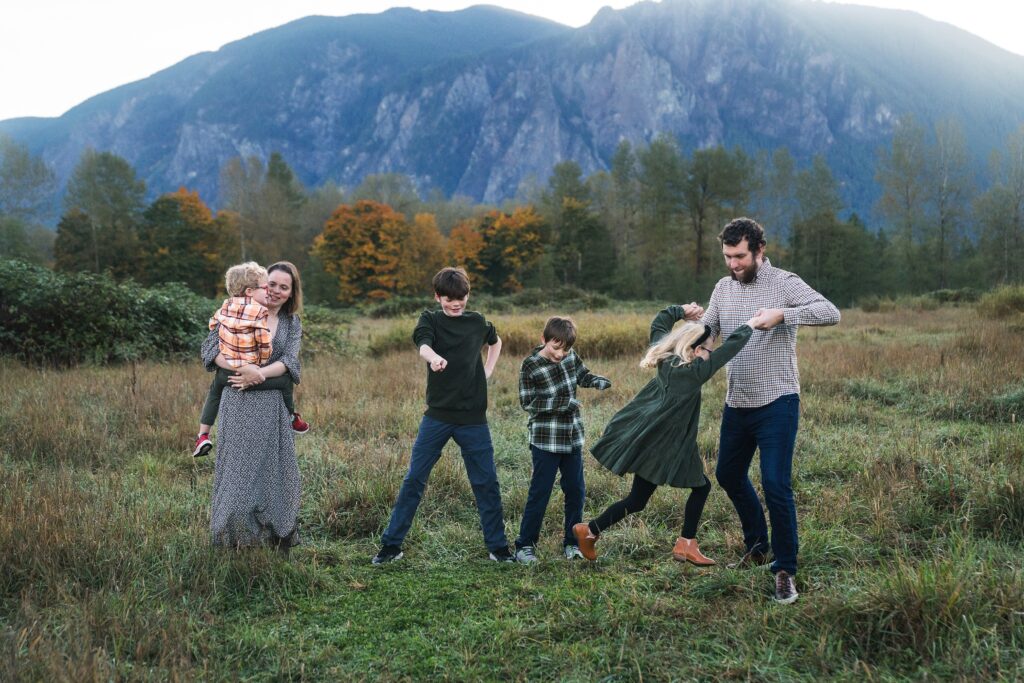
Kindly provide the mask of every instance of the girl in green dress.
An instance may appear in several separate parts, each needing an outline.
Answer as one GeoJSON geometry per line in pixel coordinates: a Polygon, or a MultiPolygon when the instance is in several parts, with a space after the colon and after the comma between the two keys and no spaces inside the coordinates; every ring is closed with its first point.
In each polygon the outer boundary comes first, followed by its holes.
{"type": "Polygon", "coordinates": [[[596,561],[596,543],[602,532],[628,515],[643,510],[657,487],[663,485],[692,489],[685,508],[682,532],[673,549],[673,558],[700,566],[712,565],[716,562],[701,553],[694,537],[711,485],[705,474],[696,441],[699,424],[702,385],[745,346],[759,320],[756,315],[730,335],[717,350],[710,350],[710,329],[698,322],[686,322],[673,330],[674,324],[686,316],[683,306],[673,305],[659,312],[652,321],[650,345],[640,365],[644,368],[657,368],[657,374],[627,405],[615,414],[591,450],[600,463],[618,475],[634,473],[632,488],[627,497],[613,504],[598,517],[587,523],[576,524],[573,529],[583,556],[596,561]]]}

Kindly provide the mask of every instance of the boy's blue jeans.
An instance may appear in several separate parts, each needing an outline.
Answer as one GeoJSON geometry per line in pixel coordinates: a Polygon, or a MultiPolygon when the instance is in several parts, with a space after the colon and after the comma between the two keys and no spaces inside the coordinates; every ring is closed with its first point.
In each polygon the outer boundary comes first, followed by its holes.
{"type": "Polygon", "coordinates": [[[489,550],[509,547],[505,534],[500,489],[494,462],[493,449],[488,424],[468,425],[451,424],[423,416],[413,448],[408,472],[404,479],[392,512],[389,524],[381,539],[382,545],[401,546],[414,518],[429,476],[440,457],[444,446],[452,438],[459,445],[476,501],[485,542],[489,550]]]}
{"type": "Polygon", "coordinates": [[[564,545],[576,545],[577,541],[572,531],[572,526],[582,521],[585,492],[585,486],[583,472],[582,449],[575,447],[571,453],[555,453],[538,448],[531,444],[531,451],[533,463],[533,473],[518,537],[515,543],[517,549],[527,546],[536,546],[543,520],[550,498],[556,474],[561,471],[560,483],[564,496],[564,545]]]}
{"type": "Polygon", "coordinates": [[[721,426],[718,460],[716,470],[717,480],[731,500],[741,521],[746,549],[767,552],[769,536],[763,509],[748,474],[754,452],[759,448],[762,485],[771,523],[771,549],[775,557],[771,567],[772,572],[783,570],[792,575],[797,569],[798,537],[795,504],[792,489],[792,465],[796,434],[798,429],[800,400],[798,394],[788,394],[760,408],[733,408],[725,405],[721,426]]]}

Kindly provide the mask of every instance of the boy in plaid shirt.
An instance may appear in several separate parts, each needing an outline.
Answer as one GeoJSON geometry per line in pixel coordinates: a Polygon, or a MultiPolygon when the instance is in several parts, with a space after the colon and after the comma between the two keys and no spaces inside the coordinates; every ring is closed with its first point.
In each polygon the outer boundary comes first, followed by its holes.
{"type": "MultiPolygon", "coordinates": [[[[209,322],[209,330],[218,329],[220,354],[235,368],[250,364],[261,366],[267,363],[272,353],[272,342],[268,320],[267,297],[268,271],[254,261],[230,267],[225,275],[225,286],[229,296],[209,322]]],[[[194,446],[193,457],[205,456],[214,446],[208,434],[218,414],[221,395],[228,382],[231,372],[220,367],[215,374],[202,412],[199,432],[194,446]]],[[[308,424],[295,415],[292,382],[285,382],[256,388],[280,389],[286,407],[294,416],[293,429],[301,433],[308,430],[308,424]],[[295,426],[298,421],[305,429],[295,426]]]]}
{"type": "Polygon", "coordinates": [[[565,557],[570,560],[581,557],[573,530],[574,525],[582,520],[585,489],[582,458],[584,430],[580,414],[580,405],[574,394],[577,386],[606,390],[612,385],[608,379],[591,373],[572,347],[578,334],[573,319],[555,316],[548,319],[543,330],[543,344],[522,362],[519,388],[520,404],[530,415],[528,425],[533,466],[533,473],[516,547],[516,561],[524,563],[537,563],[535,548],[556,475],[561,471],[561,486],[565,500],[565,511],[563,548],[565,557]]]}

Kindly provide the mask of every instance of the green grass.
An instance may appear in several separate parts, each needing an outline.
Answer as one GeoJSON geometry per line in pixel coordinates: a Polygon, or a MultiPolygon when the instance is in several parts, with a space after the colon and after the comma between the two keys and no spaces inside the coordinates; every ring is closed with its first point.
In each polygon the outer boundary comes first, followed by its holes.
{"type": "MultiPolygon", "coordinates": [[[[539,567],[489,563],[458,450],[451,446],[434,472],[399,564],[379,568],[369,565],[406,466],[422,407],[423,369],[413,350],[388,355],[316,356],[306,367],[297,403],[314,430],[298,440],[303,485],[303,544],[285,560],[268,551],[218,552],[209,546],[208,511],[214,461],[185,453],[209,378],[198,366],[150,364],[53,372],[0,362],[5,398],[0,409],[0,680],[711,680],[1020,680],[1024,675],[1024,436],[1020,423],[1024,347],[1013,319],[979,317],[970,305],[931,310],[846,311],[840,327],[800,331],[802,414],[794,472],[801,541],[798,603],[773,605],[769,572],[696,568],[671,561],[669,553],[681,522],[685,491],[659,490],[644,513],[628,519],[601,538],[598,563],[566,563],[560,556],[561,495],[556,486],[541,535],[539,567]]],[[[579,315],[588,365],[616,383],[608,392],[580,391],[591,443],[611,416],[649,379],[620,340],[628,324],[643,338],[647,320],[613,312],[579,315]]],[[[524,417],[515,394],[519,355],[505,355],[492,382],[490,415],[509,537],[515,537],[530,475],[524,417]]],[[[699,532],[703,551],[724,563],[743,551],[735,511],[716,486],[699,532]]],[[[588,516],[625,494],[629,482],[602,470],[587,456],[588,516]]],[[[706,387],[699,443],[712,469],[725,383],[721,376],[706,387]]],[[[350,344],[368,344],[392,324],[357,320],[350,344]]],[[[498,316],[495,324],[527,340],[536,316],[498,316]]]]}

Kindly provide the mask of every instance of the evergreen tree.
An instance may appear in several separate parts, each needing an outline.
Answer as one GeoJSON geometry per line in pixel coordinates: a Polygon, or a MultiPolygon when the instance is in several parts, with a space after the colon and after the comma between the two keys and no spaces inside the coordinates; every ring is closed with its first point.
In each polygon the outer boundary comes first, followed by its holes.
{"type": "Polygon", "coordinates": [[[144,212],[140,236],[142,251],[142,267],[138,279],[144,284],[150,285],[166,282],[183,282],[192,290],[205,296],[214,296],[218,291],[221,275],[227,266],[221,252],[227,245],[222,231],[209,210],[196,193],[181,188],[178,192],[166,194],[154,201],[144,212]]]}
{"type": "MultiPolygon", "coordinates": [[[[880,150],[875,178],[881,187],[882,195],[878,204],[878,211],[892,231],[895,246],[904,262],[908,264],[916,262],[920,235],[924,219],[926,151],[924,130],[909,113],[900,118],[894,131],[891,148],[880,150]]],[[[915,276],[916,269],[905,268],[900,271],[902,276],[901,286],[908,289],[919,289],[923,283],[921,276],[915,276]]]]}
{"type": "MultiPolygon", "coordinates": [[[[74,170],[68,183],[65,199],[66,213],[79,212],[69,223],[74,224],[85,216],[89,223],[88,259],[66,253],[58,256],[58,263],[77,263],[83,269],[98,272],[109,271],[118,279],[138,274],[138,227],[144,207],[145,183],[137,177],[135,171],[127,161],[112,153],[87,150],[74,170]]],[[[58,239],[54,249],[66,249],[70,241],[58,239]]]]}
{"type": "Polygon", "coordinates": [[[7,216],[16,219],[26,225],[41,222],[56,186],[54,174],[41,158],[32,156],[27,147],[17,143],[5,136],[0,136],[0,216],[7,216]]]}
{"type": "Polygon", "coordinates": [[[739,148],[731,153],[719,146],[695,151],[692,158],[685,168],[682,189],[682,199],[695,239],[693,259],[694,267],[694,281],[700,284],[706,270],[708,243],[712,241],[707,234],[712,213],[727,207],[735,209],[746,201],[750,193],[753,171],[749,158],[739,148]]]}
{"type": "Polygon", "coordinates": [[[961,231],[968,216],[972,183],[969,155],[965,136],[959,123],[953,120],[946,120],[935,124],[935,145],[929,148],[927,158],[927,197],[931,210],[931,216],[926,229],[925,238],[930,247],[926,252],[932,258],[926,259],[931,273],[931,287],[942,289],[949,286],[950,270],[954,255],[953,248],[959,241],[961,231]]]}

